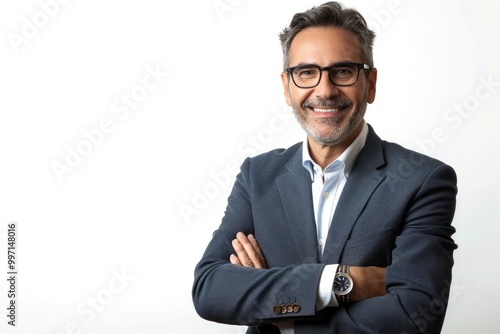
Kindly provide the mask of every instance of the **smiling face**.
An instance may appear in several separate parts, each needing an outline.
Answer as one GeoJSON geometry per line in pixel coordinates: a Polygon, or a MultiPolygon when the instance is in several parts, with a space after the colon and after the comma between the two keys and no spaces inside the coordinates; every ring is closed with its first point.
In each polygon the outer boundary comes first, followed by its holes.
{"type": "MultiPolygon", "coordinates": [[[[317,86],[312,88],[298,88],[293,82],[290,74],[282,73],[282,79],[286,101],[292,108],[297,119],[311,140],[320,145],[332,146],[340,144],[346,148],[356,137],[362,129],[367,103],[371,103],[375,100],[376,70],[372,68],[370,76],[366,70],[360,70],[358,82],[351,86],[343,87],[335,86],[330,80],[327,71],[323,71],[321,80],[317,86]]],[[[362,50],[357,36],[352,32],[331,27],[314,27],[305,29],[296,35],[291,45],[289,59],[290,67],[308,64],[312,64],[324,67],[341,62],[363,63],[362,50]]]]}

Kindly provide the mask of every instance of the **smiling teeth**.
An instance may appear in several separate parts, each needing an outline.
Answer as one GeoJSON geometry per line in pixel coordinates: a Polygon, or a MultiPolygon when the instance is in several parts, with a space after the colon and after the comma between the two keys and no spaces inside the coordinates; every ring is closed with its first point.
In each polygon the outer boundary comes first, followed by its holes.
{"type": "Polygon", "coordinates": [[[314,108],[312,109],[316,112],[325,113],[337,112],[341,109],[340,108],[330,109],[318,108],[314,108]]]}

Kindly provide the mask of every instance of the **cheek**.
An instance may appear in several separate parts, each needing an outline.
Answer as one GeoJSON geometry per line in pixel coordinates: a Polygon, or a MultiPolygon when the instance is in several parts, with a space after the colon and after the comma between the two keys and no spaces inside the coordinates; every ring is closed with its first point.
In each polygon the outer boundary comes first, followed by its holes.
{"type": "Polygon", "coordinates": [[[362,101],[363,101],[367,94],[366,87],[360,87],[362,88],[349,90],[344,91],[344,96],[353,102],[353,103],[358,104],[362,101]]]}
{"type": "Polygon", "coordinates": [[[312,92],[311,90],[295,89],[292,88],[289,93],[290,97],[290,101],[289,105],[295,104],[298,108],[299,107],[311,96],[312,96],[312,92]]]}

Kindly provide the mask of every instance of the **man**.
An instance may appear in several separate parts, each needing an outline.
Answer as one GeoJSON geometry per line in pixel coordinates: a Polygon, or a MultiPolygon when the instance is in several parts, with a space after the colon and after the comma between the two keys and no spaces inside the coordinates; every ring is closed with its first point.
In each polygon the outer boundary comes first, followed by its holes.
{"type": "Polygon", "coordinates": [[[456,230],[450,225],[455,211],[456,175],[452,168],[436,160],[381,140],[364,120],[367,104],[375,101],[377,71],[373,66],[372,49],[374,36],[359,13],[334,2],[329,2],[296,15],[280,36],[284,55],[284,70],[281,74],[285,98],[307,135],[306,140],[287,149],[276,150],[245,160],[230,196],[224,218],[196,268],[193,295],[195,309],[205,319],[228,324],[249,325],[247,333],[436,333],[441,331],[447,305],[455,245],[451,237],[456,230]]]}

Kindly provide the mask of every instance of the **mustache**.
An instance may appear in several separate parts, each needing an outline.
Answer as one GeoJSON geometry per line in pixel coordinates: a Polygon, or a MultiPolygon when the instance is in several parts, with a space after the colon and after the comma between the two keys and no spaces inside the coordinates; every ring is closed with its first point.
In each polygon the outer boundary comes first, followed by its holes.
{"type": "Polygon", "coordinates": [[[316,98],[311,99],[304,102],[301,106],[303,109],[308,108],[320,107],[329,108],[344,108],[352,106],[352,101],[346,98],[325,99],[316,97],[316,98]]]}

